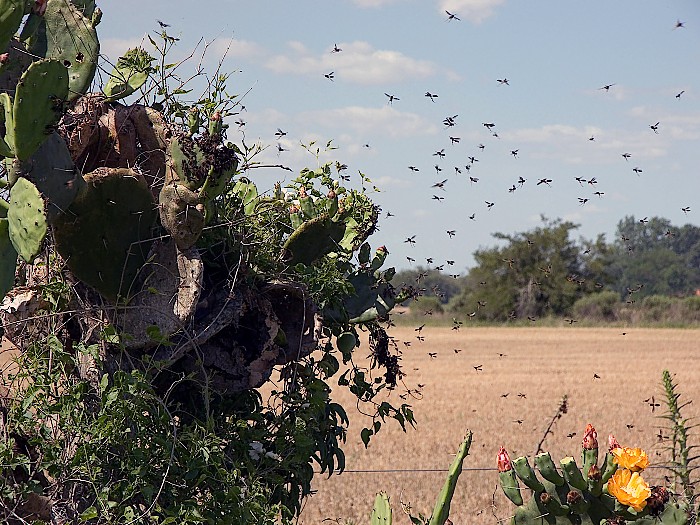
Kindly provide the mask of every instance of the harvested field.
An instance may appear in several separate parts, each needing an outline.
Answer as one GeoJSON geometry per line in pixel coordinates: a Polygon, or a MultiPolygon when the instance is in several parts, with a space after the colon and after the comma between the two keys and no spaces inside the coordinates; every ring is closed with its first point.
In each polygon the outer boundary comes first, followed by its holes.
{"type": "MultiPolygon", "coordinates": [[[[418,341],[413,327],[398,327],[391,332],[402,349],[406,388],[414,389],[422,383],[422,399],[409,398],[418,421],[417,429],[403,433],[397,424],[387,423],[365,451],[359,437],[360,430],[371,422],[355,412],[353,398],[344,388],[334,388],[334,399],[346,405],[352,424],[346,446],[347,472],[329,479],[319,477],[315,482],[316,495],[308,499],[299,523],[317,525],[329,518],[340,525],[369,523],[369,514],[376,491],[387,490],[394,505],[394,524],[409,525],[409,520],[401,511],[400,500],[411,505],[415,512],[429,514],[446,472],[409,472],[418,469],[447,469],[467,429],[474,431],[474,440],[451,507],[453,524],[492,524],[509,516],[513,507],[496,487],[495,456],[500,445],[506,446],[513,456],[533,453],[564,394],[568,395],[569,412],[556,422],[543,447],[551,452],[555,460],[567,455],[579,456],[583,429],[589,421],[597,427],[602,449],[609,431],[615,434],[623,445],[640,446],[648,451],[653,462],[662,463],[663,442],[659,442],[658,433],[665,421],[658,418],[664,409],[660,384],[661,372],[665,367],[675,374],[683,400],[700,400],[700,330],[630,328],[624,336],[621,328],[463,328],[457,332],[449,328],[425,327],[422,332],[425,342],[418,341]],[[654,412],[645,400],[653,396],[658,404],[654,412]],[[411,346],[405,347],[401,341],[411,341],[411,346]],[[437,352],[435,359],[428,352],[437,352]]],[[[644,476],[652,482],[661,483],[665,470],[651,468],[644,476]]],[[[699,415],[695,402],[686,408],[686,417],[699,415]]],[[[399,389],[389,398],[396,406],[402,402],[399,389]]],[[[5,361],[10,352],[1,352],[0,361],[5,361]]]]}
{"type": "MultiPolygon", "coordinates": [[[[361,470],[447,469],[467,429],[474,431],[474,442],[464,467],[493,469],[498,446],[505,445],[513,456],[533,453],[564,393],[568,395],[569,411],[554,426],[543,447],[557,459],[570,454],[580,458],[580,442],[586,423],[592,422],[598,430],[602,449],[611,431],[623,445],[645,447],[652,462],[662,462],[662,447],[658,435],[665,422],[657,417],[664,410],[660,380],[664,367],[674,373],[684,400],[700,400],[700,350],[698,330],[638,329],[600,328],[463,328],[458,332],[445,328],[424,327],[425,342],[417,342],[415,329],[399,327],[391,332],[400,341],[413,341],[410,347],[403,348],[403,364],[409,389],[425,383],[422,399],[411,401],[418,421],[417,429],[403,433],[397,425],[387,424],[365,450],[359,438],[360,429],[370,423],[353,411],[351,396],[341,388],[335,388],[335,399],[344,402],[353,423],[346,448],[348,473],[314,482],[318,493],[309,499],[299,522],[307,525],[319,524],[327,517],[340,523],[367,524],[375,492],[387,490],[394,506],[394,523],[409,524],[398,502],[410,503],[415,512],[429,513],[444,480],[445,472],[351,472],[361,470]],[[651,397],[662,404],[653,411],[647,399],[651,397]],[[429,357],[428,352],[437,352],[437,358],[429,357]]],[[[496,487],[496,470],[466,471],[460,477],[450,519],[456,524],[491,524],[509,516],[513,507],[496,487]]],[[[650,468],[645,477],[659,484],[666,470],[650,468]]],[[[697,405],[689,405],[686,416],[698,415],[697,405]]],[[[396,406],[402,402],[396,392],[391,398],[396,406]]]]}

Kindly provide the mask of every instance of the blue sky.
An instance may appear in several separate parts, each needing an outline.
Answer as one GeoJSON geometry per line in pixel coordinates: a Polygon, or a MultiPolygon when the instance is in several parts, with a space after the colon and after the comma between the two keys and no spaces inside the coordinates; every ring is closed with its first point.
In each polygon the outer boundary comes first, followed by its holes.
{"type": "MultiPolygon", "coordinates": [[[[245,95],[245,111],[230,121],[229,140],[270,145],[263,155],[269,162],[289,165],[295,172],[318,163],[300,144],[315,140],[322,145],[332,139],[337,149],[320,158],[344,162],[356,184],[361,170],[382,190],[373,197],[385,210],[373,244],[385,244],[391,253],[389,263],[399,268],[424,265],[429,256],[437,266],[454,259],[450,273],[463,273],[473,262],[473,250],[495,244],[492,232],[514,233],[540,225],[540,214],[581,224],[579,234],[590,239],[603,232],[611,242],[617,222],[626,215],[668,217],[674,224],[697,223],[700,212],[700,7],[696,1],[604,0],[565,3],[560,0],[436,0],[243,1],[123,0],[101,5],[105,15],[98,29],[104,54],[113,59],[159,28],[156,19],[170,24],[169,33],[180,38],[173,59],[188,55],[202,36],[210,44],[204,64],[212,68],[227,49],[224,70],[236,71],[229,81],[229,91],[245,95]],[[287,133],[280,141],[274,137],[278,127],[287,133]],[[400,98],[390,104],[385,92],[400,98]],[[448,21],[447,10],[461,19],[448,21]],[[415,234],[415,246],[403,241],[415,234]],[[443,121],[456,115],[453,127],[443,121]],[[242,128],[232,122],[239,118],[246,124],[242,128]],[[491,133],[482,123],[495,123],[491,133]],[[431,187],[447,178],[443,188],[431,187]],[[433,102],[424,93],[438,94],[433,102]]],[[[263,191],[292,175],[284,171],[252,170],[248,175],[263,191]]]]}

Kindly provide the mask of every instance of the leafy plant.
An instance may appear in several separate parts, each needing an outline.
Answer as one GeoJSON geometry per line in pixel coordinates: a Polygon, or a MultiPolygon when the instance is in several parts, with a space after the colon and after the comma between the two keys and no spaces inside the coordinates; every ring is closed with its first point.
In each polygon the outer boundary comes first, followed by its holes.
{"type": "Polygon", "coordinates": [[[662,374],[662,383],[665,395],[665,403],[667,411],[662,417],[668,421],[671,441],[668,447],[671,457],[670,469],[682,489],[682,495],[684,503],[693,513],[697,513],[697,496],[695,491],[697,460],[699,456],[693,452],[698,447],[689,443],[690,430],[696,425],[691,425],[691,420],[683,416],[682,411],[691,401],[681,402],[677,384],[668,370],[664,370],[662,374]]]}

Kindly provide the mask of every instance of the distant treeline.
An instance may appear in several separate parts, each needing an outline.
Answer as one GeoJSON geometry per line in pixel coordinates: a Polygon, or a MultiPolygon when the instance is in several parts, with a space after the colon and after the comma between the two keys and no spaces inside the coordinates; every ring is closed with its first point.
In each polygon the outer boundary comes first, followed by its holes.
{"type": "Polygon", "coordinates": [[[575,321],[682,324],[700,322],[700,228],[689,224],[677,228],[664,218],[638,219],[628,216],[618,223],[614,239],[608,243],[603,234],[592,240],[572,237],[579,226],[571,222],[542,217],[542,225],[529,231],[512,234],[495,233],[496,246],[474,252],[475,266],[464,275],[449,274],[449,267],[429,265],[399,272],[392,281],[395,287],[411,290],[414,299],[404,303],[415,312],[452,314],[457,317],[466,316],[475,320],[497,322],[519,319],[535,320],[544,317],[558,317],[575,321]]]}

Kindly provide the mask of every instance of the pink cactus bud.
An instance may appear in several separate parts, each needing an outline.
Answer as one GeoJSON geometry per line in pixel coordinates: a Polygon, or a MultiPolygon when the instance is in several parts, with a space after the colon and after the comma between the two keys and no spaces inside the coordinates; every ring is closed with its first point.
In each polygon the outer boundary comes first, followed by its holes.
{"type": "Polygon", "coordinates": [[[585,430],[582,444],[584,449],[590,450],[598,448],[597,433],[594,427],[589,423],[587,425],[585,430]]]}
{"type": "Polygon", "coordinates": [[[292,215],[293,213],[297,213],[301,210],[295,205],[294,205],[289,208],[289,211],[292,215]]]}
{"type": "Polygon", "coordinates": [[[610,434],[608,438],[609,451],[611,451],[616,448],[621,448],[621,447],[614,435],[610,434]]]}
{"type": "Polygon", "coordinates": [[[512,470],[512,466],[510,458],[508,453],[504,447],[500,447],[497,457],[497,467],[499,472],[506,472],[512,470]]]}
{"type": "Polygon", "coordinates": [[[213,121],[218,121],[222,120],[222,116],[220,111],[215,111],[210,118],[213,121]]]}
{"type": "Polygon", "coordinates": [[[335,191],[331,189],[326,196],[330,199],[334,199],[337,195],[335,191]]]}
{"type": "Polygon", "coordinates": [[[299,197],[305,197],[308,195],[305,188],[303,186],[299,188],[299,197]]]}
{"type": "Polygon", "coordinates": [[[378,247],[376,251],[379,252],[385,253],[388,252],[387,247],[383,245],[379,247],[378,247]]]}
{"type": "Polygon", "coordinates": [[[5,64],[9,58],[9,53],[2,53],[4,54],[0,54],[0,64],[5,64]]]}
{"type": "Polygon", "coordinates": [[[48,0],[35,0],[32,10],[33,13],[39,16],[44,16],[45,12],[46,12],[48,0]]]}

